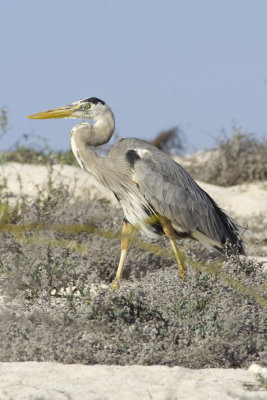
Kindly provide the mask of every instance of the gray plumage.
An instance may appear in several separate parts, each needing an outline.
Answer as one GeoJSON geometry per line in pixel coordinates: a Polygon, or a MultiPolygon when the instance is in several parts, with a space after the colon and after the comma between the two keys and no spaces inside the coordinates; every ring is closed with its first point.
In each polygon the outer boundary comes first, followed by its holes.
{"type": "MultiPolygon", "coordinates": [[[[119,139],[105,158],[97,155],[93,148],[109,141],[115,129],[115,120],[112,111],[103,101],[93,97],[76,102],[71,105],[30,116],[30,118],[58,118],[62,117],[85,118],[95,122],[92,124],[83,122],[75,126],[71,132],[71,141],[72,149],[81,167],[87,172],[96,178],[100,183],[113,192],[123,208],[125,218],[129,223],[151,235],[163,234],[163,224],[155,220],[148,224],[148,218],[154,215],[163,217],[169,227],[173,228],[177,237],[189,237],[199,240],[205,245],[221,250],[226,243],[230,244],[238,253],[245,254],[240,234],[242,228],[218,206],[215,202],[193,179],[181,166],[157,148],[145,141],[135,138],[119,139]]],[[[178,265],[183,263],[178,260],[178,265]]]]}
{"type": "Polygon", "coordinates": [[[129,162],[125,156],[128,169],[128,179],[133,175],[139,191],[155,212],[167,217],[172,223],[177,234],[177,236],[198,238],[196,232],[199,232],[208,238],[201,237],[201,241],[208,245],[213,243],[206,239],[211,238],[214,242],[213,247],[219,248],[226,243],[227,239],[234,246],[239,240],[239,251],[244,252],[239,235],[240,227],[234,220],[224,213],[214,201],[193,179],[180,165],[152,145],[142,140],[130,138],[128,139],[120,139],[114,146],[109,155],[112,164],[115,164],[118,156],[122,154],[126,155],[132,149],[143,149],[149,151],[142,157],[137,157],[133,163],[129,162]]]}

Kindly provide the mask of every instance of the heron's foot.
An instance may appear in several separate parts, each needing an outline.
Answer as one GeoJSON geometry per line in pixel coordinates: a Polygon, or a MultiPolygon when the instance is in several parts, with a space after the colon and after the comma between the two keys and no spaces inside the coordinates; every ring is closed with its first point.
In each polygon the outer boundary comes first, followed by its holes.
{"type": "Polygon", "coordinates": [[[110,287],[111,290],[119,289],[120,287],[120,279],[116,278],[111,282],[110,287]]]}
{"type": "Polygon", "coordinates": [[[185,282],[186,281],[187,271],[187,267],[183,264],[179,264],[178,267],[178,274],[182,282],[185,282]]]}

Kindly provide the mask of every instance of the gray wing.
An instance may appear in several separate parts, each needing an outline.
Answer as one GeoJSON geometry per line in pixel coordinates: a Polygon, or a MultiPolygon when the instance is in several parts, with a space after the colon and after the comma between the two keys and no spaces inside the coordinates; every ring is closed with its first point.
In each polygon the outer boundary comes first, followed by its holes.
{"type": "Polygon", "coordinates": [[[240,242],[239,246],[239,250],[243,255],[244,251],[240,239],[239,232],[243,230],[235,221],[222,211],[212,198],[204,191],[182,167],[164,153],[145,141],[134,138],[128,138],[126,139],[119,139],[114,146],[110,153],[110,157],[114,162],[123,156],[132,179],[137,185],[141,194],[150,204],[156,213],[158,213],[170,219],[175,228],[190,235],[194,232],[199,232],[219,243],[223,244],[228,240],[233,244],[240,242]]]}
{"type": "Polygon", "coordinates": [[[155,211],[171,220],[174,226],[178,226],[183,231],[189,233],[193,231],[198,231],[220,243],[225,242],[226,238],[231,236],[231,231],[230,227],[232,221],[217,205],[204,190],[200,188],[187,172],[178,164],[163,153],[152,146],[148,146],[147,148],[133,149],[138,155],[132,163],[133,173],[133,179],[137,184],[142,194],[151,205],[155,211]]]}

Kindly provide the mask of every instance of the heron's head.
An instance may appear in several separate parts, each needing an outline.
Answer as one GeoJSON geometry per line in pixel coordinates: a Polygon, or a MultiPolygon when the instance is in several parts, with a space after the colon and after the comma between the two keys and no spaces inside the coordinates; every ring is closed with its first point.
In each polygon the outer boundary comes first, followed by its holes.
{"type": "Polygon", "coordinates": [[[102,118],[106,113],[110,111],[109,107],[104,103],[106,102],[94,97],[90,97],[92,98],[83,99],[75,102],[69,105],[58,108],[53,109],[28,116],[28,118],[33,119],[39,119],[62,118],[71,118],[88,119],[94,121],[102,118]]]}

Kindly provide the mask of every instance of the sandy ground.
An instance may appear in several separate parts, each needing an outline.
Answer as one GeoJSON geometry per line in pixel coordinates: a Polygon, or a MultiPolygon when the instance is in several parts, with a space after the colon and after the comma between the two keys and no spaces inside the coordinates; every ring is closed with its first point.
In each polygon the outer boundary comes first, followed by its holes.
{"type": "MultiPolygon", "coordinates": [[[[263,390],[257,379],[257,372],[267,377],[266,369],[260,370],[260,366],[252,366],[249,370],[241,369],[210,369],[196,370],[179,367],[172,368],[161,366],[92,366],[29,362],[21,363],[7,363],[0,363],[0,399],[14,400],[19,399],[35,400],[40,399],[134,399],[206,399],[267,399],[267,392],[263,390]]],[[[106,192],[94,183],[92,179],[79,169],[71,166],[54,166],[50,170],[44,166],[23,165],[16,163],[8,163],[0,167],[0,176],[5,179],[5,190],[11,203],[24,196],[30,201],[47,190],[50,181],[57,182],[61,186],[66,185],[73,193],[73,197],[87,197],[95,199],[107,198],[116,206],[116,201],[111,193],[106,192]]],[[[267,189],[265,183],[254,183],[225,188],[207,184],[199,183],[221,206],[235,217],[244,220],[248,218],[259,218],[261,222],[267,219],[267,189]]],[[[260,261],[267,262],[266,257],[260,261]]]]}
{"type": "Polygon", "coordinates": [[[6,179],[6,187],[5,189],[8,194],[11,204],[15,204],[17,200],[23,196],[26,196],[31,201],[35,198],[48,190],[48,186],[52,180],[53,184],[62,188],[67,187],[74,197],[79,197],[95,199],[107,198],[112,204],[117,205],[117,201],[112,193],[104,189],[91,177],[79,168],[67,165],[55,165],[50,168],[42,165],[22,164],[15,162],[11,162],[5,164],[0,167],[0,176],[6,179]]]}
{"type": "MultiPolygon", "coordinates": [[[[73,166],[63,165],[54,165],[50,171],[46,166],[42,166],[27,164],[22,164],[14,162],[10,162],[1,166],[0,171],[0,175],[8,180],[6,189],[9,194],[11,201],[15,202],[15,200],[23,195],[34,199],[40,192],[40,186],[44,191],[49,183],[51,177],[55,183],[63,186],[65,185],[72,190],[74,196],[88,196],[95,199],[106,198],[111,201],[114,205],[118,204],[112,193],[104,189],[91,177],[85,173],[79,168],[73,166]]],[[[248,183],[225,188],[201,182],[197,182],[201,187],[210,194],[219,205],[228,212],[236,217],[249,217],[262,215],[263,218],[267,218],[267,183],[263,182],[252,183],[248,183]]]]}
{"type": "Polygon", "coordinates": [[[240,369],[234,371],[230,369],[211,369],[195,370],[179,367],[170,368],[162,366],[128,366],[124,367],[116,366],[97,366],[68,365],[53,363],[46,363],[27,362],[23,363],[0,363],[0,398],[7,400],[15,399],[24,400],[33,399],[52,400],[104,400],[108,399],[133,400],[168,400],[226,400],[230,399],[255,400],[261,400],[266,399],[266,391],[260,389],[259,383],[255,378],[256,365],[248,371],[240,369]]]}

